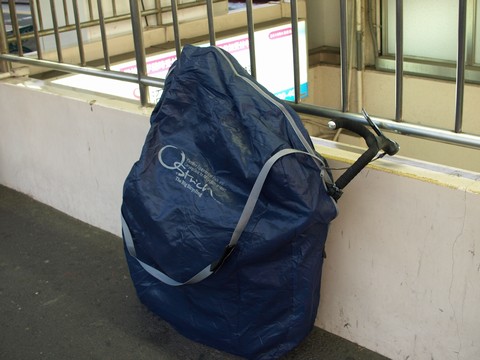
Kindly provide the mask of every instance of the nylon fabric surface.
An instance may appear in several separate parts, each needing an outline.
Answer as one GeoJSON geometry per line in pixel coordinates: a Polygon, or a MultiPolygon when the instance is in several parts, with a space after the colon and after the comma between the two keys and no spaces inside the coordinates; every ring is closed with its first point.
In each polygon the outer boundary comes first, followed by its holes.
{"type": "MultiPolygon", "coordinates": [[[[282,103],[251,77],[231,55],[216,47],[203,48],[186,45],[167,76],[163,93],[151,116],[151,126],[139,159],[133,166],[124,184],[122,215],[130,231],[137,258],[179,282],[184,282],[219,258],[228,244],[256,179],[265,163],[281,149],[295,149],[309,153],[313,148],[309,136],[296,113],[286,104],[282,103]]],[[[250,359],[276,359],[298,345],[312,328],[318,306],[323,252],[329,224],[337,214],[335,202],[329,196],[317,162],[305,154],[295,153],[281,158],[272,166],[250,218],[234,250],[218,271],[199,283],[171,287],[147,272],[135,258],[125,251],[132,279],[139,298],[148,308],[170,323],[183,335],[210,346],[250,359]]]]}

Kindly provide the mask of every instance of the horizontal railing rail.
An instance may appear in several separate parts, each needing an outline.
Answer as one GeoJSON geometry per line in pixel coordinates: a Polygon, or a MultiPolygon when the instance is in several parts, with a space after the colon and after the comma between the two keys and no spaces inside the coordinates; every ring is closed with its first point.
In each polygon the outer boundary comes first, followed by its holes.
{"type": "MultiPolygon", "coordinates": [[[[480,136],[473,135],[462,133],[456,133],[452,131],[440,129],[403,122],[397,122],[391,119],[371,116],[371,118],[376,125],[384,130],[400,134],[452,144],[473,148],[480,149],[480,136]]],[[[329,119],[341,118],[366,125],[368,124],[363,115],[349,112],[344,112],[339,110],[305,104],[290,104],[297,112],[329,119]]]]}
{"type": "MultiPolygon", "coordinates": [[[[102,0],[97,0],[98,17],[94,18],[92,0],[88,0],[89,15],[85,21],[80,21],[78,0],[72,0],[71,5],[75,14],[73,24],[68,18],[66,0],[63,1],[65,24],[61,27],[56,20],[55,0],[50,0],[53,24],[51,28],[46,28],[43,23],[45,19],[39,15],[39,1],[30,0],[29,4],[33,19],[33,31],[26,34],[21,32],[14,1],[10,0],[8,4],[11,21],[11,31],[7,31],[2,9],[0,15],[0,71],[8,72],[12,63],[20,63],[31,66],[37,66],[68,73],[91,75],[138,84],[140,91],[140,103],[145,106],[149,103],[148,86],[163,88],[165,80],[147,75],[146,52],[143,37],[148,15],[161,17],[163,11],[171,12],[175,49],[178,57],[182,47],[179,21],[177,0],[170,0],[169,6],[162,8],[159,0],[152,0],[155,4],[153,8],[146,9],[142,0],[129,0],[129,13],[117,13],[118,0],[109,0],[114,14],[108,17],[103,17],[102,0]],[[111,70],[108,44],[107,23],[130,20],[137,70],[136,74],[111,70]],[[82,30],[88,27],[96,27],[100,29],[104,61],[103,68],[86,65],[82,35],[82,30]],[[78,50],[80,55],[78,63],[72,64],[63,61],[60,33],[73,32],[77,35],[78,50]],[[40,42],[44,36],[54,36],[58,61],[47,60],[43,59],[40,42]],[[38,49],[33,55],[22,53],[22,42],[34,38],[38,49]],[[11,53],[9,46],[16,42],[18,50],[17,54],[11,53]]],[[[456,79],[455,117],[453,121],[452,130],[445,130],[403,122],[403,0],[396,0],[396,18],[395,91],[395,118],[391,119],[372,117],[375,123],[382,129],[396,133],[473,148],[480,149],[480,136],[462,132],[465,61],[465,44],[466,0],[459,0],[458,15],[458,53],[456,79]]],[[[290,17],[292,28],[292,38],[294,85],[295,100],[290,104],[297,112],[323,118],[344,118],[354,122],[366,123],[362,115],[349,111],[348,66],[347,12],[348,0],[340,0],[340,13],[341,37],[340,41],[341,109],[335,109],[300,103],[298,26],[297,0],[290,0],[290,17]]],[[[256,75],[254,31],[254,10],[251,0],[246,0],[246,22],[250,51],[250,67],[252,75],[256,75]]],[[[215,28],[215,18],[213,8],[214,0],[207,0],[202,3],[206,6],[206,12],[210,45],[216,45],[215,28]]],[[[158,20],[157,25],[162,21],[158,20]]]]}

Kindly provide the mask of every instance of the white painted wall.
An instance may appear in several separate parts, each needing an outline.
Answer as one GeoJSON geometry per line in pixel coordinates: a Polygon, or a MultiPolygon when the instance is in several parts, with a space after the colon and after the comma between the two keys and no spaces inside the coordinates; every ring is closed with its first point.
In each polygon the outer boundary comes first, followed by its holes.
{"type": "Polygon", "coordinates": [[[480,194],[470,192],[473,188],[451,188],[419,179],[426,174],[417,174],[418,178],[410,178],[370,169],[363,172],[352,182],[339,203],[340,215],[332,224],[326,249],[327,257],[324,268],[320,310],[317,321],[318,326],[394,359],[470,359],[480,359],[480,257],[478,253],[480,245],[480,194]]]}
{"type": "MultiPolygon", "coordinates": [[[[460,177],[434,173],[410,166],[384,161],[364,171],[352,183],[339,203],[340,215],[332,224],[327,247],[327,258],[324,269],[321,305],[316,325],[394,359],[437,359],[468,360],[480,358],[480,227],[477,215],[480,211],[480,182],[460,177]]],[[[7,80],[0,83],[0,183],[23,192],[74,217],[118,235],[120,231],[119,213],[123,182],[134,161],[138,158],[148,127],[148,116],[151,110],[92,94],[82,94],[66,89],[60,91],[46,87],[39,89],[40,81],[7,80]]],[[[330,158],[348,158],[352,154],[321,147],[321,151],[330,158]]],[[[332,161],[332,165],[339,165],[338,160],[332,161]]]]}
{"type": "Polygon", "coordinates": [[[63,90],[64,95],[53,94],[25,87],[25,85],[36,88],[43,83],[39,81],[26,81],[17,86],[0,82],[0,183],[25,193],[74,217],[115,234],[120,235],[119,216],[123,181],[135,160],[139,157],[142,144],[149,126],[147,117],[137,105],[104,100],[102,105],[97,104],[95,95],[83,95],[78,92],[63,90]],[[64,97],[69,93],[78,97],[74,99],[64,97]]]}

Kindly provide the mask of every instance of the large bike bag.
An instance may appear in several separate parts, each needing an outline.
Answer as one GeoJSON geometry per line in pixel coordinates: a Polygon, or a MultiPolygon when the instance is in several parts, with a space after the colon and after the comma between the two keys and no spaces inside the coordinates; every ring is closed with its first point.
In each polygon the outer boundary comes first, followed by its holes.
{"type": "Polygon", "coordinates": [[[245,71],[230,54],[216,47],[201,48],[187,45],[167,76],[163,93],[151,116],[151,126],[140,156],[125,181],[122,208],[123,234],[130,273],[139,298],[144,304],[188,338],[249,359],[276,359],[298,345],[312,329],[318,308],[324,247],[329,224],[337,213],[336,204],[327,190],[331,182],[325,160],[314,151],[309,136],[296,113],[285,103],[278,100],[245,71]]]}

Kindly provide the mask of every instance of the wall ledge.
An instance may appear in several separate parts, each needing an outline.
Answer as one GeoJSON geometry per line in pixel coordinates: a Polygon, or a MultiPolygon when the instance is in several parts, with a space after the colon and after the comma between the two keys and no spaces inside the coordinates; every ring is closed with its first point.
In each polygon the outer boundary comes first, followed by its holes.
{"type": "MultiPolygon", "coordinates": [[[[368,167],[369,168],[430,183],[454,189],[480,194],[480,173],[472,172],[461,169],[438,164],[432,163],[395,155],[392,157],[387,156],[381,159],[373,161],[368,167]]],[[[348,164],[352,164],[364,150],[363,148],[319,138],[311,138],[317,150],[328,160],[336,161],[348,164]]],[[[337,171],[334,171],[335,178],[338,177],[337,171]]]]}

